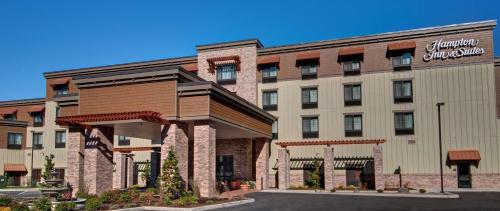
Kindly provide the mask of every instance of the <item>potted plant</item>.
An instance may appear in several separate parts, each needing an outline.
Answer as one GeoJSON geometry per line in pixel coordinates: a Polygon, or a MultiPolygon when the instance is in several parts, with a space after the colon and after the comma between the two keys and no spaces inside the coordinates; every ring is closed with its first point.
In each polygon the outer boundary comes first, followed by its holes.
{"type": "Polygon", "coordinates": [[[248,181],[242,181],[240,185],[240,189],[244,191],[249,191],[250,189],[250,185],[248,181]]]}
{"type": "Polygon", "coordinates": [[[231,191],[232,190],[234,190],[239,189],[241,182],[241,180],[237,179],[231,179],[229,183],[231,191]]]}

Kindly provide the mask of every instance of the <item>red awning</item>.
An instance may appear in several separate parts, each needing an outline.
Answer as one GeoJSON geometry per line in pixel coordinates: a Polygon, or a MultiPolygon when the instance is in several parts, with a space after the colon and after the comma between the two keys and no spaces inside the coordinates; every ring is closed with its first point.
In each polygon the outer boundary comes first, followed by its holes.
{"type": "Polygon", "coordinates": [[[481,159],[479,151],[475,149],[464,149],[458,150],[449,150],[448,153],[446,163],[449,166],[459,163],[470,163],[476,166],[477,167],[481,159]]]}
{"type": "Polygon", "coordinates": [[[198,71],[198,67],[197,63],[193,64],[189,64],[183,65],[181,67],[190,72],[194,72],[198,71]]]}
{"type": "Polygon", "coordinates": [[[339,51],[339,56],[348,56],[353,55],[364,54],[364,47],[348,47],[344,48],[341,48],[339,51]]]}
{"type": "Polygon", "coordinates": [[[220,57],[208,58],[207,61],[209,65],[208,71],[211,73],[214,73],[216,68],[216,65],[231,64],[235,64],[236,66],[236,71],[240,71],[240,62],[241,64],[240,57],[238,56],[222,56],[224,57],[220,57]]]}
{"type": "Polygon", "coordinates": [[[12,114],[16,112],[17,112],[17,108],[0,108],[0,115],[5,115],[12,114]]]}
{"type": "Polygon", "coordinates": [[[95,114],[81,115],[58,117],[56,120],[56,124],[64,126],[83,126],[89,123],[104,122],[116,121],[129,120],[141,120],[158,123],[164,125],[169,124],[168,120],[162,118],[160,113],[155,112],[151,111],[137,111],[135,112],[125,112],[115,113],[95,114]]]}
{"type": "Polygon", "coordinates": [[[365,140],[328,140],[308,141],[294,141],[278,142],[275,144],[285,148],[288,146],[303,146],[324,145],[343,145],[364,144],[380,144],[385,143],[385,139],[369,139],[365,140]]]}
{"type": "Polygon", "coordinates": [[[5,164],[4,165],[4,172],[27,172],[27,170],[24,164],[11,164],[7,163],[5,164]]]}
{"type": "Polygon", "coordinates": [[[387,47],[389,51],[400,50],[408,49],[412,49],[416,48],[416,42],[414,41],[404,41],[406,42],[389,43],[387,47]]]}
{"type": "Polygon", "coordinates": [[[60,79],[56,79],[49,82],[49,83],[51,86],[64,85],[69,83],[69,78],[58,78],[60,79]]]}
{"type": "Polygon", "coordinates": [[[262,56],[257,58],[257,64],[259,65],[266,64],[279,63],[280,61],[280,57],[278,56],[262,56]]]}
{"type": "Polygon", "coordinates": [[[297,61],[301,60],[305,60],[318,59],[320,58],[320,52],[318,51],[311,51],[309,52],[305,52],[297,54],[296,59],[297,61]]]}
{"type": "Polygon", "coordinates": [[[28,109],[28,113],[32,113],[41,112],[45,110],[45,106],[41,105],[37,106],[33,106],[28,109]]]}

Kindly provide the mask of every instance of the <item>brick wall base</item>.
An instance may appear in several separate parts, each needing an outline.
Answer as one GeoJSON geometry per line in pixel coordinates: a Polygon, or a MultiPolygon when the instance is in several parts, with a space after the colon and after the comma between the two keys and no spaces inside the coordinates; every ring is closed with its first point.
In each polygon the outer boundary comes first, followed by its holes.
{"type": "MultiPolygon", "coordinates": [[[[440,174],[404,175],[403,173],[402,177],[402,181],[403,185],[407,183],[409,187],[419,189],[419,188],[430,189],[440,189],[440,174]]],[[[500,188],[500,174],[472,174],[472,188],[500,188]]],[[[444,174],[443,177],[444,188],[458,188],[457,175],[444,174]]],[[[387,174],[385,176],[385,186],[395,187],[399,187],[399,175],[387,174]]]]}

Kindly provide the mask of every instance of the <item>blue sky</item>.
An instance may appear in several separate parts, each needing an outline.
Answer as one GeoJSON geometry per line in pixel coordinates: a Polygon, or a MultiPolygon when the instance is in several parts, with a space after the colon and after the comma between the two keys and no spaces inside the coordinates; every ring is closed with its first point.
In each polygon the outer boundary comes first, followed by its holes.
{"type": "MultiPolygon", "coordinates": [[[[379,33],[409,29],[500,18],[500,1],[461,0],[449,1],[337,1],[262,1],[258,0],[246,1],[168,1],[37,1],[12,1],[0,0],[0,70],[2,75],[0,85],[0,101],[40,97],[45,97],[45,81],[42,74],[44,72],[183,56],[195,55],[195,45],[254,38],[258,38],[266,46],[272,46],[379,33]]],[[[500,32],[497,27],[494,40],[500,43],[500,32]]],[[[500,45],[495,45],[495,51],[500,53],[500,45]]]]}

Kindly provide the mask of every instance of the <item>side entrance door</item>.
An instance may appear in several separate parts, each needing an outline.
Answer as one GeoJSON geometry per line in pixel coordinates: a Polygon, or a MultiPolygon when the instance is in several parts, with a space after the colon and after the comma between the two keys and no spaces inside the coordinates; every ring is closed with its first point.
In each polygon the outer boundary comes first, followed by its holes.
{"type": "Polygon", "coordinates": [[[458,177],[458,188],[472,188],[472,181],[470,169],[470,164],[459,164],[457,165],[458,177]]]}

